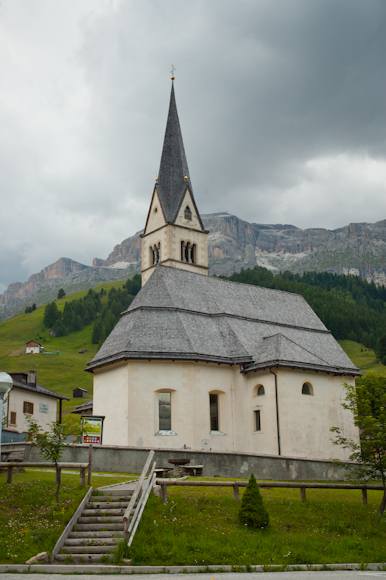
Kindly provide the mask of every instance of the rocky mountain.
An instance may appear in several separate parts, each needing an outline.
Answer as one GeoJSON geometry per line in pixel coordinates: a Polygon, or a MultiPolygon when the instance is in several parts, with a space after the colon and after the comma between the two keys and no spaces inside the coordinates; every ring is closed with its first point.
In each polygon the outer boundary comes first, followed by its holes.
{"type": "MultiPolygon", "coordinates": [[[[373,224],[364,223],[353,224],[333,230],[317,228],[303,230],[292,225],[267,225],[247,222],[227,213],[202,215],[205,227],[210,231],[208,238],[210,274],[229,275],[235,271],[260,265],[276,272],[287,270],[297,273],[313,270],[356,275],[379,284],[386,284],[386,219],[373,224]]],[[[60,287],[64,288],[67,294],[92,287],[105,281],[126,279],[141,269],[141,231],[116,246],[106,260],[95,258],[92,266],[87,266],[66,258],[62,258],[31,277],[24,283],[12,283],[0,298],[0,320],[11,317],[23,310],[27,304],[43,304],[55,298],[60,287]]]]}
{"type": "MultiPolygon", "coordinates": [[[[208,236],[210,274],[229,275],[235,271],[260,265],[276,272],[287,270],[297,273],[311,270],[358,275],[369,281],[373,280],[378,284],[386,284],[386,220],[371,224],[363,223],[353,224],[334,230],[316,228],[303,230],[292,225],[270,225],[249,223],[227,213],[215,213],[201,216],[205,226],[210,232],[208,236]]],[[[141,231],[117,245],[106,260],[94,259],[93,266],[111,266],[116,263],[127,262],[140,266],[141,231]]]]}

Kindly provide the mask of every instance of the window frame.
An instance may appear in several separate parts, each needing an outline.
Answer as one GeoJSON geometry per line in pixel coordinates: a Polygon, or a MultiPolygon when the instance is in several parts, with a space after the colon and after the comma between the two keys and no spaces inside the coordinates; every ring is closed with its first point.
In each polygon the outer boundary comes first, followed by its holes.
{"type": "Polygon", "coordinates": [[[253,420],[254,432],[258,433],[262,433],[261,409],[255,409],[253,412],[253,420]]]}
{"type": "Polygon", "coordinates": [[[302,388],[301,394],[307,396],[313,396],[314,394],[314,392],[312,384],[309,382],[307,381],[303,383],[302,388]],[[308,389],[308,392],[304,392],[305,388],[308,389]]]}
{"type": "Polygon", "coordinates": [[[23,413],[26,415],[33,415],[34,411],[34,403],[29,401],[23,401],[23,413]],[[32,411],[27,410],[28,408],[32,408],[32,411]],[[32,407],[27,407],[30,406],[32,407]]]}
{"type": "Polygon", "coordinates": [[[16,426],[17,424],[17,412],[15,411],[10,411],[10,416],[9,425],[16,426]],[[14,421],[12,421],[13,415],[14,417],[14,421]]]}

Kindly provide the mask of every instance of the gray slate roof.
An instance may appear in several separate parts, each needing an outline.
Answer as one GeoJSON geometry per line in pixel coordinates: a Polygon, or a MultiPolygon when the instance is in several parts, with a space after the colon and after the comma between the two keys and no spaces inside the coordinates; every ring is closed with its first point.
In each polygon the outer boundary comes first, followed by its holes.
{"type": "Polygon", "coordinates": [[[82,414],[82,413],[93,409],[93,398],[90,399],[82,404],[75,407],[76,408],[70,412],[73,414],[82,414]]]}
{"type": "Polygon", "coordinates": [[[43,386],[39,384],[36,384],[36,387],[26,384],[20,382],[13,379],[13,387],[36,393],[44,394],[44,395],[52,397],[63,400],[70,400],[70,399],[62,395],[52,391],[43,386]]]}
{"type": "Polygon", "coordinates": [[[189,174],[177,109],[174,90],[174,85],[172,84],[169,110],[159,172],[156,187],[160,200],[166,221],[174,224],[187,189],[189,189],[202,229],[204,229],[193,196],[193,192],[189,174]],[[186,175],[188,179],[184,179],[186,175]]]}
{"type": "Polygon", "coordinates": [[[119,360],[134,359],[200,360],[243,365],[243,372],[277,365],[328,371],[343,375],[360,373],[304,299],[300,295],[243,284],[236,283],[159,265],[133,301],[94,358],[88,365],[88,370],[119,360]]]}

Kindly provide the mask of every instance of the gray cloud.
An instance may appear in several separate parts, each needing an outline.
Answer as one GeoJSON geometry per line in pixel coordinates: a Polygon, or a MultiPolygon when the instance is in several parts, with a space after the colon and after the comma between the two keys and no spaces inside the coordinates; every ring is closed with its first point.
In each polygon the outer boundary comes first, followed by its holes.
{"type": "Polygon", "coordinates": [[[386,218],[385,195],[386,162],[385,157],[385,5],[383,0],[329,0],[310,2],[306,0],[226,0],[156,1],[63,0],[52,3],[4,0],[0,14],[0,72],[6,81],[0,120],[4,129],[0,135],[0,181],[5,214],[10,216],[0,234],[3,262],[0,285],[25,277],[64,255],[89,264],[94,256],[106,257],[114,245],[143,226],[159,164],[170,90],[168,68],[173,61],[176,67],[176,97],[195,196],[202,213],[227,210],[247,220],[263,223],[293,223],[301,227],[338,227],[353,221],[375,221],[386,218]],[[14,216],[22,216],[23,227],[15,228],[14,216]]]}

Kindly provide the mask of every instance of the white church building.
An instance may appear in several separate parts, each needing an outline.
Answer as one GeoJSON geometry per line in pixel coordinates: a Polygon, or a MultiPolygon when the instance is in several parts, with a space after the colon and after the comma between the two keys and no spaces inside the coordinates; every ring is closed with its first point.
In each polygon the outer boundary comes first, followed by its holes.
{"type": "Polygon", "coordinates": [[[334,457],[346,458],[346,451],[332,445],[330,427],[342,427],[345,436],[360,440],[351,413],[341,406],[344,396],[343,381],[352,384],[360,373],[325,326],[302,297],[291,293],[231,282],[208,276],[207,232],[204,228],[194,199],[172,85],[169,111],[159,173],[154,189],[142,241],[142,288],[86,369],[94,374],[93,415],[104,416],[103,444],[175,449],[185,446],[197,450],[230,451],[322,459],[334,457]]]}

